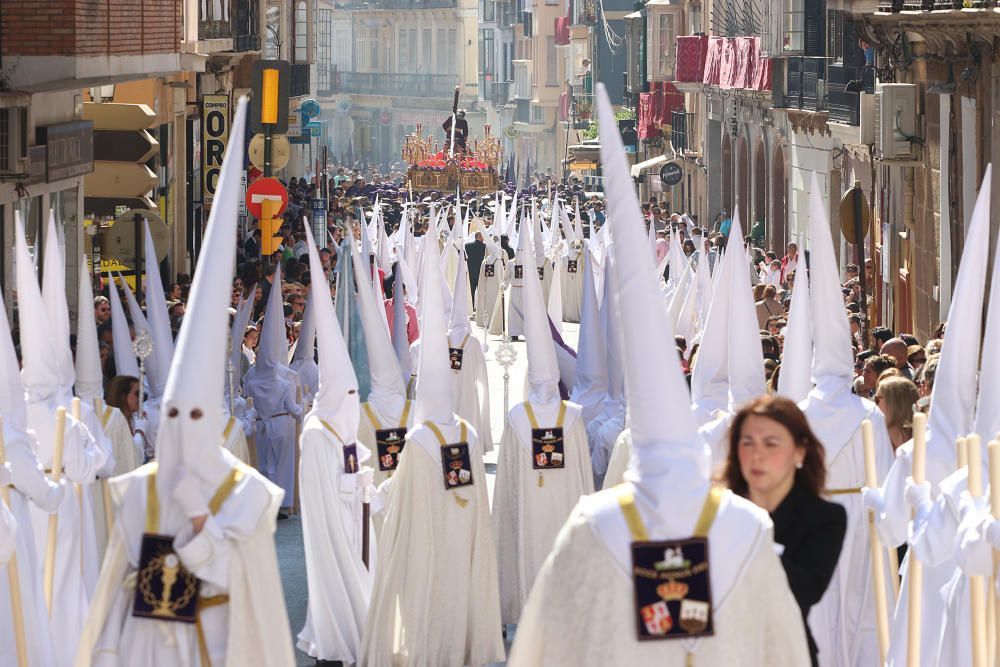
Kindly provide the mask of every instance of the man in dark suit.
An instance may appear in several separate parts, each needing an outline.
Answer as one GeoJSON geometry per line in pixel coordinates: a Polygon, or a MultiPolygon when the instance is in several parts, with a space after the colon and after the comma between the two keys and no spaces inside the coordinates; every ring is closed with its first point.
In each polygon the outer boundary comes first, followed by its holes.
{"type": "Polygon", "coordinates": [[[473,298],[473,302],[475,303],[476,292],[478,284],[480,269],[485,257],[486,246],[483,240],[481,232],[476,232],[474,241],[465,244],[465,249],[468,266],[469,276],[469,280],[473,298]]]}

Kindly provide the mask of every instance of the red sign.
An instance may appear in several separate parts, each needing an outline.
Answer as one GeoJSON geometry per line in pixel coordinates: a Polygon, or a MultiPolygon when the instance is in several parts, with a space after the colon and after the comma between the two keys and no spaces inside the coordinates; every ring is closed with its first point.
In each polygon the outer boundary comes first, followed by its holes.
{"type": "Polygon", "coordinates": [[[256,218],[260,220],[262,212],[261,207],[262,202],[268,199],[280,201],[280,205],[274,215],[279,217],[285,210],[288,203],[288,195],[286,189],[276,178],[259,178],[248,187],[246,193],[246,205],[248,212],[256,218]]]}

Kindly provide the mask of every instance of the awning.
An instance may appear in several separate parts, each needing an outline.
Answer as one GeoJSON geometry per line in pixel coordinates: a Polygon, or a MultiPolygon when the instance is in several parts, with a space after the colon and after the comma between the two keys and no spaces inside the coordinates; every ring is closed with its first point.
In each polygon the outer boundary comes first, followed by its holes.
{"type": "Polygon", "coordinates": [[[667,162],[668,158],[664,154],[651,159],[632,165],[630,171],[632,178],[638,178],[644,170],[655,168],[667,162]]]}

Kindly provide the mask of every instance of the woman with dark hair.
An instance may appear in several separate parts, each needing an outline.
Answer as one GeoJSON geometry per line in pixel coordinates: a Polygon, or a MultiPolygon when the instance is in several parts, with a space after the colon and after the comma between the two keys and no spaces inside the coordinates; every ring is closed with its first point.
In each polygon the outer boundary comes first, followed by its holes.
{"type": "Polygon", "coordinates": [[[842,506],[822,499],[826,475],[823,447],[811,430],[803,413],[791,400],[776,396],[763,396],[752,401],[737,412],[730,427],[730,444],[725,475],[730,489],[768,511],[774,524],[774,539],[793,594],[799,605],[805,626],[813,666],[818,665],[818,651],[807,622],[810,608],[821,599],[832,577],[838,561],[846,529],[846,513],[842,506]]]}
{"type": "Polygon", "coordinates": [[[140,464],[153,456],[153,444],[148,442],[145,435],[146,421],[139,413],[139,381],[137,377],[126,375],[120,375],[112,378],[107,392],[106,403],[120,410],[131,428],[136,449],[136,457],[140,464]]]}

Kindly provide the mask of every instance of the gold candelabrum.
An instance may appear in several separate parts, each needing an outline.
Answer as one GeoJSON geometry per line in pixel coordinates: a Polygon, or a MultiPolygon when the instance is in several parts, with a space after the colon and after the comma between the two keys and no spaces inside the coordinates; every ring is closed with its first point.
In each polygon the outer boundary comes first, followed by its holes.
{"type": "MultiPolygon", "coordinates": [[[[411,165],[416,165],[427,160],[438,151],[438,145],[436,140],[429,136],[422,136],[422,125],[417,123],[415,132],[406,136],[401,151],[403,159],[411,165]]],[[[484,125],[484,139],[474,141],[467,156],[485,164],[494,169],[498,169],[502,158],[502,145],[498,138],[492,134],[490,125],[484,125]]]]}

